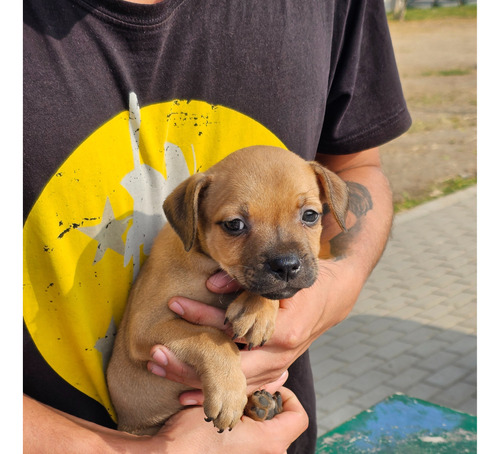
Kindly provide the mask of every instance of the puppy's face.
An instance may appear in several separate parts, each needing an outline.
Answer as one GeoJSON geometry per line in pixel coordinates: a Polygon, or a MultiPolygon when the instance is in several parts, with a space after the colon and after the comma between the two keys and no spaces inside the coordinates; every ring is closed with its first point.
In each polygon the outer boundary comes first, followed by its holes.
{"type": "Polygon", "coordinates": [[[312,285],[317,277],[317,265],[316,260],[319,250],[322,208],[318,183],[313,171],[306,165],[271,165],[264,159],[249,172],[240,167],[230,172],[216,173],[201,202],[200,218],[201,222],[200,237],[203,247],[214,260],[246,289],[272,299],[290,298],[299,290],[312,285]]]}
{"type": "MultiPolygon", "coordinates": [[[[318,270],[317,259],[320,247],[321,223],[324,201],[329,202],[319,170],[328,172],[315,163],[310,164],[289,151],[268,147],[253,147],[233,153],[201,176],[196,177],[198,190],[194,208],[197,212],[196,226],[189,227],[196,237],[202,250],[219,263],[221,268],[240,283],[245,289],[271,299],[289,298],[299,290],[310,286],[315,282],[318,270]]],[[[346,204],[335,211],[345,213],[347,197],[345,184],[333,174],[335,186],[339,186],[336,203],[340,200],[346,204]]],[[[165,210],[170,221],[177,230],[170,217],[167,198],[165,210]]],[[[185,189],[184,194],[190,191],[185,189]]]]}

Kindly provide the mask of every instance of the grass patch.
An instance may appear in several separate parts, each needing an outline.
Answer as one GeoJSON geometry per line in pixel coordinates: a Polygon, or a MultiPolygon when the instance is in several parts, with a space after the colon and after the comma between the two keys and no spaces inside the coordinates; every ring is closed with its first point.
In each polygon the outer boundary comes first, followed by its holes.
{"type": "Polygon", "coordinates": [[[462,131],[467,128],[474,127],[477,125],[476,117],[471,115],[435,115],[422,119],[415,117],[411,126],[407,133],[408,134],[413,134],[441,130],[455,130],[462,131]]]}
{"type": "Polygon", "coordinates": [[[445,181],[439,184],[433,185],[429,190],[427,194],[419,197],[411,197],[407,194],[403,194],[404,200],[399,202],[394,203],[394,213],[401,212],[412,208],[445,195],[451,194],[477,184],[477,176],[472,177],[456,177],[445,181]]]}
{"type": "Polygon", "coordinates": [[[427,71],[420,74],[424,77],[439,76],[445,77],[452,76],[460,76],[467,75],[471,73],[471,70],[467,69],[456,68],[454,69],[445,70],[431,71],[427,71]]]}
{"type": "MultiPolygon", "coordinates": [[[[433,19],[456,18],[477,18],[477,5],[463,5],[465,6],[447,7],[438,7],[422,9],[416,8],[408,8],[405,15],[405,21],[412,21],[433,19]]],[[[394,20],[392,12],[388,14],[389,20],[394,20]]]]}

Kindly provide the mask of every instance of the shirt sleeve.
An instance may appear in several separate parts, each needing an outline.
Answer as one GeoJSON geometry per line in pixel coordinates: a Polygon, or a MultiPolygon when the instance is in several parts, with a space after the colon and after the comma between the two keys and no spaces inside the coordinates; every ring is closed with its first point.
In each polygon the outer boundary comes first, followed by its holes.
{"type": "Polygon", "coordinates": [[[348,154],[381,145],[399,136],[410,127],[411,121],[402,90],[389,31],[383,0],[347,0],[336,3],[337,9],[335,13],[331,62],[330,87],[318,152],[332,154],[348,154]]]}

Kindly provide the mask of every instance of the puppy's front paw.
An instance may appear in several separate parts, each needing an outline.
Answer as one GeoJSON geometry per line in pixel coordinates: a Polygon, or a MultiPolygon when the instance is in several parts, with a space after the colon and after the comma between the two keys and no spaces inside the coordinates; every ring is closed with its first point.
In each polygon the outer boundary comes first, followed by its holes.
{"type": "Polygon", "coordinates": [[[241,418],[247,401],[246,390],[246,379],[243,372],[239,371],[233,376],[229,376],[222,381],[213,382],[217,384],[209,385],[204,387],[204,411],[207,416],[205,420],[208,422],[213,422],[214,426],[222,432],[226,429],[231,430],[241,418]]]}
{"type": "Polygon", "coordinates": [[[248,402],[245,408],[245,415],[257,421],[262,421],[272,419],[277,414],[281,413],[283,409],[281,393],[277,392],[273,395],[264,390],[254,392],[248,399],[248,402]]]}
{"type": "Polygon", "coordinates": [[[226,312],[226,321],[230,321],[232,325],[235,338],[245,337],[248,343],[249,350],[256,345],[263,345],[272,335],[274,331],[276,318],[279,305],[278,301],[269,300],[254,294],[243,292],[234,302],[230,304],[226,312]]]}

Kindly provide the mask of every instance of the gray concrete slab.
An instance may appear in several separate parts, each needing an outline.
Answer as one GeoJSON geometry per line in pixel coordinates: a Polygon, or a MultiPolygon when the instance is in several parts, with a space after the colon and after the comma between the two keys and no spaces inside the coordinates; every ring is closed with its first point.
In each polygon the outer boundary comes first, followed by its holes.
{"type": "Polygon", "coordinates": [[[476,186],[432,201],[396,216],[390,241],[382,258],[370,277],[349,317],[317,340],[310,349],[318,403],[318,435],[321,435],[392,394],[398,392],[471,414],[477,414],[476,307],[476,186]]]}

